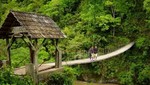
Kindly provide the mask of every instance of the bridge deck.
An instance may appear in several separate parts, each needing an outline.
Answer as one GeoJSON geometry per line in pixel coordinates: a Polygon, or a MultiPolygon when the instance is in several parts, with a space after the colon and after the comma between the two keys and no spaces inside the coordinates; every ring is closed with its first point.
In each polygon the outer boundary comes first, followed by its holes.
{"type": "MultiPolygon", "coordinates": [[[[53,63],[52,63],[48,65],[46,64],[41,64],[43,65],[39,66],[38,71],[39,73],[46,70],[51,69],[53,70],[55,68],[53,68],[55,64],[53,63]]],[[[23,66],[19,68],[15,68],[14,73],[14,74],[21,75],[25,75],[26,73],[26,68],[27,67],[23,66]]]]}

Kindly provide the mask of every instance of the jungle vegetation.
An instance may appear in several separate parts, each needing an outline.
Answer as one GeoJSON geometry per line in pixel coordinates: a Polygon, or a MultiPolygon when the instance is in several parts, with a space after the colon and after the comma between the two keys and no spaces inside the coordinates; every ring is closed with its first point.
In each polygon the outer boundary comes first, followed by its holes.
{"type": "MultiPolygon", "coordinates": [[[[99,49],[99,54],[104,54],[112,51],[117,49],[121,46],[123,46],[133,41],[135,42],[135,45],[128,51],[116,57],[106,60],[94,63],[88,64],[69,67],[66,72],[62,73],[56,73],[50,77],[50,83],[54,80],[60,79],[64,79],[63,83],[66,85],[71,85],[72,83],[67,81],[74,81],[70,79],[74,79],[89,81],[94,82],[94,81],[89,79],[85,79],[85,75],[92,79],[93,78],[99,78],[103,82],[108,82],[114,79],[118,83],[122,85],[148,85],[150,80],[150,19],[150,0],[1,0],[0,5],[0,25],[1,27],[10,10],[39,13],[40,14],[48,16],[54,20],[58,24],[62,31],[66,34],[67,38],[59,41],[59,48],[64,51],[63,56],[63,61],[77,59],[86,58],[88,49],[93,45],[97,45],[99,49]],[[69,79],[67,74],[74,78],[69,79]]],[[[14,68],[24,65],[29,63],[29,51],[27,46],[22,41],[18,39],[13,45],[11,49],[12,55],[12,64],[14,68]],[[23,59],[25,61],[19,61],[23,59]]],[[[1,71],[0,76],[0,85],[10,84],[10,83],[19,85],[23,83],[28,85],[31,84],[30,78],[21,78],[17,76],[13,75],[13,73],[8,71],[6,68],[5,71],[1,71]],[[23,79],[28,82],[21,82],[17,83],[12,81],[22,79],[23,79]]],[[[49,50],[51,51],[51,55],[49,55],[45,50],[43,46],[38,54],[39,62],[42,63],[43,59],[47,58],[47,56],[51,56],[51,59],[47,62],[54,62],[53,52],[54,48],[53,46],[48,46],[49,50]]],[[[0,59],[5,59],[6,57],[5,40],[0,40],[0,59]]],[[[58,85],[60,85],[58,81],[58,85]]]]}

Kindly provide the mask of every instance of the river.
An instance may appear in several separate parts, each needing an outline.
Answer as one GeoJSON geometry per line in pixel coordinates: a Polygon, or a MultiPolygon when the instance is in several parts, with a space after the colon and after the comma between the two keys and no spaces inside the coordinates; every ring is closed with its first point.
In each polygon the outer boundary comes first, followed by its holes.
{"type": "Polygon", "coordinates": [[[102,84],[94,83],[90,83],[82,81],[75,81],[73,85],[119,85],[117,84],[102,84]]]}

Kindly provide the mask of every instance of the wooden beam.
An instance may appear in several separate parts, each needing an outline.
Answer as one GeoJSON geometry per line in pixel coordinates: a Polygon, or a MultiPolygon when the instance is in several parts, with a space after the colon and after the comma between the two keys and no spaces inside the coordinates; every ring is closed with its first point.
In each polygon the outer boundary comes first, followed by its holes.
{"type": "Polygon", "coordinates": [[[58,39],[56,39],[55,42],[55,48],[56,46],[55,55],[55,66],[56,68],[60,68],[62,63],[61,56],[62,58],[61,53],[61,51],[59,51],[58,46],[58,39]]]}
{"type": "Polygon", "coordinates": [[[35,69],[37,70],[38,64],[38,54],[37,56],[38,52],[39,49],[37,48],[38,44],[38,40],[36,38],[34,43],[33,43],[35,48],[37,49],[33,51],[35,51],[34,58],[34,63],[36,67],[35,69]]]}
{"type": "Polygon", "coordinates": [[[44,38],[41,44],[37,45],[37,49],[39,49],[45,44],[46,40],[46,38],[44,38]]]}
{"type": "Polygon", "coordinates": [[[30,44],[22,37],[21,39],[25,42],[28,47],[30,47],[30,44]]]}
{"type": "Polygon", "coordinates": [[[59,68],[62,67],[62,53],[60,49],[59,51],[58,62],[58,66],[59,68]]]}
{"type": "Polygon", "coordinates": [[[31,65],[30,63],[31,67],[31,71],[33,71],[28,73],[31,73],[31,77],[32,75],[34,85],[38,85],[39,81],[38,83],[38,74],[37,76],[38,72],[38,61],[37,60],[38,56],[37,58],[38,48],[37,50],[38,40],[36,39],[34,39],[33,43],[31,38],[29,39],[30,41],[29,45],[30,44],[29,48],[30,50],[30,59],[31,65]]]}
{"type": "Polygon", "coordinates": [[[9,38],[6,38],[6,42],[7,50],[7,60],[9,65],[11,66],[11,62],[10,51],[10,47],[8,47],[9,43],[9,38]]]}
{"type": "Polygon", "coordinates": [[[9,65],[11,66],[11,54],[10,50],[12,45],[16,39],[16,37],[15,39],[12,35],[12,37],[9,41],[9,38],[6,38],[7,51],[7,60],[9,65]]]}
{"type": "Polygon", "coordinates": [[[26,42],[24,43],[28,43],[28,45],[32,47],[33,50],[36,50],[36,48],[33,44],[35,43],[32,43],[32,39],[28,36],[26,35],[22,35],[27,39],[29,40],[27,42],[24,38],[22,39],[26,42]]]}

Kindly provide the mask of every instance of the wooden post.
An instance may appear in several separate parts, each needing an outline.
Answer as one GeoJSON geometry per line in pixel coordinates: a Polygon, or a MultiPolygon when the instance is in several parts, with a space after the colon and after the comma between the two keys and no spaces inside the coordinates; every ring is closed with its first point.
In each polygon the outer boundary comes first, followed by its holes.
{"type": "Polygon", "coordinates": [[[9,39],[10,38],[6,38],[6,42],[7,50],[7,60],[9,65],[11,66],[11,61],[10,52],[9,39]]]}
{"type": "Polygon", "coordinates": [[[61,50],[59,50],[59,54],[58,61],[59,62],[58,67],[60,68],[62,65],[62,54],[61,50]]]}
{"type": "Polygon", "coordinates": [[[58,42],[58,39],[57,38],[54,42],[55,48],[56,48],[55,53],[55,67],[58,68],[58,50],[57,46],[58,42]]]}
{"type": "Polygon", "coordinates": [[[61,67],[61,63],[62,63],[61,59],[62,55],[61,57],[61,50],[60,52],[57,46],[58,44],[58,39],[56,39],[55,46],[56,47],[55,54],[55,66],[56,68],[60,68],[61,67]]]}
{"type": "Polygon", "coordinates": [[[62,55],[60,50],[57,51],[56,62],[56,66],[54,67],[59,68],[62,66],[62,55]]]}
{"type": "Polygon", "coordinates": [[[11,66],[11,54],[10,50],[12,45],[16,38],[12,37],[9,41],[9,38],[6,38],[6,42],[7,50],[7,60],[9,65],[11,66]]]}
{"type": "Polygon", "coordinates": [[[34,40],[36,41],[32,43],[32,41],[30,38],[30,48],[29,46],[30,52],[30,59],[31,65],[30,63],[31,67],[32,70],[29,70],[33,72],[30,72],[33,79],[33,81],[34,85],[38,85],[38,74],[37,76],[38,72],[38,68],[37,55],[38,49],[33,49],[36,48],[37,48],[37,43],[38,45],[37,39],[34,40]],[[31,44],[32,44],[32,45],[31,46],[31,44]],[[33,46],[34,46],[34,47],[33,48],[33,46]]]}
{"type": "Polygon", "coordinates": [[[30,44],[29,50],[30,48],[30,61],[33,65],[34,61],[35,51],[33,49],[31,45],[30,44]]]}

